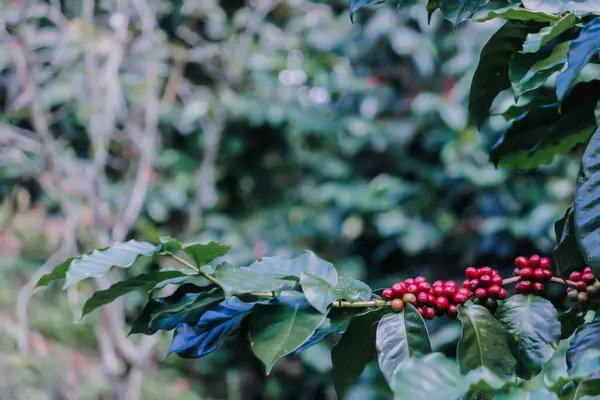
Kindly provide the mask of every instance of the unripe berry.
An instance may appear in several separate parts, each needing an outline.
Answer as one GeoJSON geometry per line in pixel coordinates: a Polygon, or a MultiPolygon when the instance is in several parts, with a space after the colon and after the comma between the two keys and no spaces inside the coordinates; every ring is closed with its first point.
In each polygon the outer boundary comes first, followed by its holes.
{"type": "Polygon", "coordinates": [[[476,267],[470,267],[465,270],[465,275],[470,279],[476,279],[479,277],[479,273],[476,267]]]}
{"type": "Polygon", "coordinates": [[[503,300],[507,297],[507,293],[506,289],[502,288],[501,289],[498,295],[497,294],[497,299],[499,300],[503,300]]]}
{"type": "Polygon", "coordinates": [[[534,282],[533,285],[533,289],[536,293],[540,293],[544,291],[544,287],[543,283],[539,282],[534,282]]]}
{"type": "Polygon", "coordinates": [[[593,284],[595,281],[595,276],[591,273],[584,273],[582,276],[582,281],[586,282],[589,285],[593,284]]]}
{"type": "Polygon", "coordinates": [[[419,292],[419,287],[417,285],[413,284],[412,284],[407,287],[407,292],[410,293],[415,294],[419,292]]]}
{"type": "Polygon", "coordinates": [[[435,288],[436,287],[445,285],[444,284],[444,282],[442,280],[438,280],[434,282],[431,286],[435,288]]]}
{"type": "Polygon", "coordinates": [[[532,255],[529,259],[528,266],[532,268],[532,269],[536,268],[540,265],[540,261],[541,259],[539,255],[532,255]]]}
{"type": "Polygon", "coordinates": [[[487,297],[487,290],[483,288],[478,288],[477,290],[476,288],[475,294],[478,298],[483,299],[487,297]]]}
{"type": "Polygon", "coordinates": [[[550,280],[552,278],[553,274],[549,269],[544,269],[543,271],[544,275],[544,279],[546,280],[550,280]]]}
{"type": "Polygon", "coordinates": [[[495,285],[501,286],[503,282],[503,280],[501,276],[499,275],[494,275],[492,278],[492,284],[495,285]]]}
{"type": "Polygon", "coordinates": [[[424,308],[418,307],[417,310],[421,316],[424,316],[424,308]]]}
{"type": "Polygon", "coordinates": [[[433,288],[433,294],[437,297],[444,296],[444,287],[441,286],[437,286],[433,288]]]}
{"type": "Polygon", "coordinates": [[[576,288],[581,292],[586,290],[587,286],[587,284],[586,283],[582,281],[578,281],[576,284],[576,288]]]}
{"type": "Polygon", "coordinates": [[[515,268],[513,271],[513,276],[520,276],[520,268],[515,268]]]}
{"type": "Polygon", "coordinates": [[[529,279],[533,276],[533,272],[532,268],[528,267],[527,267],[520,269],[520,276],[525,279],[529,279]]]}
{"type": "Polygon", "coordinates": [[[451,286],[445,286],[444,289],[444,296],[449,297],[454,295],[457,291],[455,287],[451,286]]]}
{"type": "Polygon", "coordinates": [[[479,286],[479,280],[477,279],[472,279],[470,282],[468,289],[472,290],[476,290],[479,286]]]}
{"type": "Polygon", "coordinates": [[[415,295],[411,293],[408,293],[404,295],[402,299],[404,303],[410,303],[415,304],[417,300],[416,296],[415,295]]]}
{"type": "Polygon", "coordinates": [[[583,271],[584,275],[586,273],[592,273],[592,271],[590,267],[588,266],[586,266],[583,271]]]}
{"type": "Polygon", "coordinates": [[[382,295],[383,299],[387,300],[391,300],[392,298],[392,289],[388,288],[383,290],[382,295]]]}
{"type": "Polygon", "coordinates": [[[478,269],[478,272],[480,276],[485,275],[492,275],[493,269],[487,266],[485,266],[483,267],[478,269]]]}
{"type": "Polygon", "coordinates": [[[577,297],[579,293],[577,290],[570,290],[567,295],[568,299],[574,302],[577,301],[577,297]]]}
{"type": "Polygon", "coordinates": [[[435,316],[435,311],[434,309],[430,307],[426,307],[424,310],[423,318],[427,320],[432,320],[435,316]]]}
{"type": "Polygon", "coordinates": [[[593,285],[586,287],[586,291],[589,297],[596,297],[599,291],[598,287],[594,285],[593,285]]]}
{"type": "Polygon", "coordinates": [[[574,281],[572,282],[577,282],[581,281],[582,277],[583,274],[581,272],[575,271],[569,275],[569,280],[574,281]]]}
{"type": "Polygon", "coordinates": [[[533,272],[533,278],[537,280],[543,280],[544,278],[544,270],[540,268],[536,268],[533,272]]]}
{"type": "Polygon", "coordinates": [[[540,268],[546,269],[550,267],[551,263],[550,259],[545,257],[542,257],[540,260],[539,264],[540,268]]]}
{"type": "Polygon", "coordinates": [[[416,284],[417,283],[427,282],[427,279],[425,277],[421,276],[417,276],[414,280],[416,284]]]}
{"type": "Polygon", "coordinates": [[[487,308],[493,313],[495,312],[498,306],[498,304],[496,300],[492,298],[487,298],[484,303],[483,305],[487,308]]]}
{"type": "Polygon", "coordinates": [[[444,311],[448,309],[449,303],[448,299],[444,297],[438,297],[436,300],[436,307],[440,310],[444,311]]]}
{"type": "Polygon", "coordinates": [[[519,268],[523,268],[528,266],[528,260],[524,257],[522,256],[520,256],[515,259],[515,265],[519,268]]]}
{"type": "Polygon", "coordinates": [[[489,275],[483,275],[479,277],[479,282],[481,286],[490,286],[492,283],[492,277],[489,275]]]}
{"type": "Polygon", "coordinates": [[[419,291],[429,291],[431,287],[428,283],[424,282],[420,282],[418,285],[419,289],[419,291]]]}
{"type": "Polygon", "coordinates": [[[402,311],[404,307],[404,302],[400,299],[397,298],[392,301],[391,307],[393,311],[398,312],[402,311]]]}
{"type": "Polygon", "coordinates": [[[584,303],[588,301],[588,296],[586,292],[579,292],[577,296],[577,301],[580,302],[584,303]]]}
{"type": "Polygon", "coordinates": [[[404,281],[404,282],[406,285],[407,286],[415,284],[415,279],[413,278],[409,278],[404,281]]]}
{"type": "MultiPolygon", "coordinates": [[[[468,300],[468,296],[467,296],[463,293],[457,293],[453,296],[453,300],[455,304],[464,304],[468,300]]],[[[483,290],[485,290],[484,288],[483,290]]]]}
{"type": "Polygon", "coordinates": [[[427,293],[423,292],[422,292],[417,295],[417,302],[421,305],[426,305],[428,301],[429,296],[427,293]]]}
{"type": "Polygon", "coordinates": [[[446,313],[449,318],[456,318],[458,311],[457,306],[453,304],[450,304],[446,313]]]}
{"type": "Polygon", "coordinates": [[[489,287],[487,291],[489,295],[489,296],[494,297],[494,298],[498,296],[502,288],[500,286],[496,285],[493,285],[489,287]]]}
{"type": "Polygon", "coordinates": [[[458,285],[456,281],[450,280],[451,281],[447,281],[444,285],[446,287],[450,286],[451,287],[455,287],[453,288],[458,289],[458,285]]]}
{"type": "Polygon", "coordinates": [[[393,285],[391,289],[393,298],[402,298],[402,297],[406,292],[406,286],[402,283],[397,283],[393,285]]]}

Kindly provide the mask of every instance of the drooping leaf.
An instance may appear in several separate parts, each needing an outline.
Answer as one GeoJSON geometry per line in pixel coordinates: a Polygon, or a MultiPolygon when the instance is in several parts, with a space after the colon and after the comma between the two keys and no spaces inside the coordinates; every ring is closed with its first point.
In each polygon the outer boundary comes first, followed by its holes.
{"type": "Polygon", "coordinates": [[[469,99],[469,117],[470,123],[479,126],[489,117],[491,105],[498,94],[502,91],[510,87],[509,70],[509,63],[513,53],[519,50],[522,46],[527,34],[536,31],[537,25],[519,21],[509,21],[496,32],[482,49],[480,59],[471,84],[469,99]]]}
{"type": "Polygon", "coordinates": [[[441,2],[439,6],[445,18],[447,19],[455,25],[457,25],[473,16],[478,11],[487,5],[490,0],[446,0],[441,2]]]}
{"type": "Polygon", "coordinates": [[[253,352],[263,363],[268,374],[279,359],[293,352],[309,339],[325,319],[325,315],[316,312],[303,295],[297,292],[283,292],[276,301],[268,305],[258,305],[253,312],[250,321],[250,339],[253,352]]]}
{"type": "Polygon", "coordinates": [[[394,400],[442,400],[459,399],[469,390],[469,382],[461,374],[458,367],[454,361],[447,358],[442,353],[432,353],[421,358],[408,360],[403,368],[396,373],[390,385],[394,393],[394,400]]]}
{"type": "Polygon", "coordinates": [[[598,400],[600,397],[600,379],[591,379],[585,380],[580,382],[578,386],[575,394],[573,400],[598,400]]]}
{"type": "Polygon", "coordinates": [[[386,1],[387,0],[350,0],[350,14],[351,20],[352,20],[355,13],[361,9],[368,6],[373,5],[380,4],[386,1]]]}
{"type": "Polygon", "coordinates": [[[541,297],[532,295],[516,295],[510,297],[500,305],[496,313],[497,318],[512,339],[511,343],[517,363],[517,374],[524,379],[529,379],[540,372],[543,364],[551,358],[557,348],[561,333],[561,329],[557,311],[551,302],[541,297]]]}
{"type": "Polygon", "coordinates": [[[488,368],[494,374],[503,379],[508,379],[515,375],[516,360],[511,353],[504,328],[485,307],[477,305],[458,306],[458,317],[462,324],[462,335],[457,347],[457,358],[461,372],[466,373],[481,366],[488,368]]]}
{"type": "Polygon", "coordinates": [[[542,86],[550,77],[554,73],[561,70],[566,62],[569,42],[563,42],[551,48],[545,48],[538,52],[532,54],[515,52],[510,62],[510,69],[509,74],[513,91],[516,97],[520,97],[525,93],[536,89],[542,86]]]}
{"type": "MultiPolygon", "coordinates": [[[[579,73],[595,53],[596,55],[600,49],[600,17],[593,20],[584,26],[577,39],[573,40],[570,45],[568,53],[568,64],[567,69],[560,74],[556,80],[556,91],[559,101],[562,101],[568,93],[573,85],[579,73]]],[[[600,9],[600,5],[597,7],[600,9]]]]}
{"type": "Polygon", "coordinates": [[[300,284],[308,302],[316,309],[323,314],[327,314],[329,305],[336,299],[335,287],[328,282],[320,278],[304,272],[300,276],[300,284]]]}
{"type": "Polygon", "coordinates": [[[597,275],[600,273],[600,205],[597,200],[600,195],[600,129],[598,129],[592,137],[582,157],[580,174],[573,207],[574,215],[575,234],[580,251],[581,250],[585,263],[591,267],[597,275]]]}
{"type": "Polygon", "coordinates": [[[216,258],[221,257],[228,253],[231,248],[231,246],[218,243],[212,241],[206,244],[194,244],[186,246],[183,249],[185,253],[189,255],[196,265],[200,267],[206,265],[211,261],[216,258]]]}
{"type": "Polygon", "coordinates": [[[581,365],[582,360],[586,352],[595,350],[600,352],[600,318],[596,318],[591,322],[583,325],[577,329],[571,341],[569,349],[566,356],[567,364],[570,373],[572,373],[576,366],[581,365]]]}
{"type": "Polygon", "coordinates": [[[148,289],[160,282],[170,279],[187,276],[187,274],[178,270],[167,270],[163,271],[156,271],[135,276],[125,280],[117,282],[109,287],[108,289],[95,292],[86,302],[83,307],[82,313],[82,317],[88,314],[98,308],[112,302],[119,297],[138,289],[144,288],[148,289]]]}
{"type": "Polygon", "coordinates": [[[539,32],[528,34],[525,42],[523,46],[523,52],[534,53],[538,51],[546,44],[571,28],[575,25],[576,21],[575,15],[571,13],[568,13],[555,23],[549,26],[542,28],[539,32]]]}
{"type": "Polygon", "coordinates": [[[359,301],[366,301],[371,300],[372,296],[372,291],[370,287],[365,283],[359,280],[351,278],[345,277],[339,277],[338,285],[335,288],[335,294],[336,300],[340,299],[345,300],[352,302],[359,301]]]}
{"type": "Polygon", "coordinates": [[[63,262],[55,266],[51,272],[42,276],[36,284],[36,288],[41,287],[47,286],[53,282],[57,280],[61,280],[66,278],[66,274],[72,262],[77,259],[81,257],[71,257],[63,262]]]}
{"type": "Polygon", "coordinates": [[[524,116],[531,110],[539,107],[552,105],[556,103],[556,99],[554,93],[549,91],[543,87],[525,94],[519,99],[518,104],[513,105],[500,114],[508,121],[514,120],[524,116]]]}
{"type": "Polygon", "coordinates": [[[513,7],[506,7],[504,8],[490,11],[486,16],[472,20],[476,22],[485,22],[497,18],[509,20],[534,21],[537,22],[553,22],[559,20],[560,18],[554,15],[544,13],[523,8],[513,7]]]}
{"type": "Polygon", "coordinates": [[[215,277],[220,285],[228,296],[235,294],[240,294],[253,292],[270,291],[276,291],[285,288],[290,288],[294,286],[294,281],[279,279],[253,271],[247,267],[236,267],[225,263],[221,263],[215,269],[215,277]]]}
{"type": "Polygon", "coordinates": [[[569,308],[562,313],[559,317],[561,324],[561,339],[565,339],[571,336],[585,321],[585,314],[583,311],[573,308],[569,308]]]}
{"type": "Polygon", "coordinates": [[[385,315],[379,322],[377,329],[376,340],[376,345],[380,369],[390,384],[394,376],[403,366],[404,363],[411,358],[418,358],[423,356],[432,352],[429,336],[424,320],[412,304],[407,303],[405,307],[401,313],[393,313],[385,315]]]}
{"type": "Polygon", "coordinates": [[[332,375],[336,392],[339,399],[343,399],[344,395],[349,387],[358,380],[364,369],[367,364],[375,359],[377,355],[375,344],[376,338],[377,323],[388,310],[383,309],[375,311],[351,319],[349,326],[337,344],[332,348],[331,357],[333,366],[332,375]]]}
{"type": "Polygon", "coordinates": [[[428,15],[428,23],[431,23],[431,18],[434,12],[438,9],[440,4],[439,0],[428,0],[428,2],[426,8],[428,15]]]}
{"type": "Polygon", "coordinates": [[[574,214],[572,208],[569,208],[563,217],[555,223],[555,233],[557,240],[557,246],[554,248],[551,268],[554,274],[566,278],[570,272],[577,270],[582,270],[585,265],[580,251],[577,244],[574,214]]]}
{"type": "Polygon", "coordinates": [[[214,351],[218,347],[225,337],[236,331],[240,326],[243,319],[250,311],[254,307],[255,303],[246,303],[235,297],[229,297],[217,305],[205,311],[199,319],[197,323],[193,324],[182,323],[176,327],[169,353],[175,353],[183,358],[195,358],[202,357],[214,351]]]}
{"type": "Polygon", "coordinates": [[[141,333],[148,335],[152,335],[159,330],[170,330],[182,323],[195,324],[204,312],[224,300],[223,290],[215,285],[211,285],[203,287],[187,283],[182,285],[170,296],[162,298],[151,299],[146,305],[137,319],[133,322],[130,334],[141,333]]]}
{"type": "Polygon", "coordinates": [[[582,15],[590,13],[600,13],[600,4],[595,0],[523,0],[523,6],[526,8],[539,11],[550,14],[554,14],[558,15],[567,12],[572,12],[578,15],[582,15]]]}

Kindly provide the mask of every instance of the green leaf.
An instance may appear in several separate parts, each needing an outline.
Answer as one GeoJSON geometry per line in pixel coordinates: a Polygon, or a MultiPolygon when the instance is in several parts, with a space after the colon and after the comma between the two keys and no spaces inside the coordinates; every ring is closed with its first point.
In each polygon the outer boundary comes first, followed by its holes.
{"type": "Polygon", "coordinates": [[[502,19],[511,20],[531,21],[540,22],[553,22],[559,20],[559,17],[541,12],[521,8],[511,7],[508,7],[497,10],[491,10],[485,17],[473,19],[476,22],[483,22],[498,18],[502,19]]]}
{"type": "Polygon", "coordinates": [[[469,382],[460,373],[458,367],[454,361],[447,358],[442,353],[432,353],[422,358],[408,360],[404,366],[393,378],[391,385],[394,395],[394,400],[450,400],[457,399],[464,395],[469,390],[469,382]]]}
{"type": "Polygon", "coordinates": [[[325,316],[315,312],[303,295],[297,292],[283,292],[274,303],[266,305],[257,305],[251,314],[250,321],[250,339],[253,352],[264,363],[267,374],[269,374],[276,361],[295,350],[311,337],[317,328],[324,321],[325,316]]]}
{"type": "Polygon", "coordinates": [[[300,284],[308,302],[316,309],[323,314],[327,314],[328,308],[331,303],[336,300],[335,287],[321,278],[302,272],[300,279],[300,284]]]}
{"type": "Polygon", "coordinates": [[[562,14],[566,12],[572,12],[578,15],[581,15],[591,13],[600,13],[600,4],[595,0],[523,0],[523,6],[526,8],[552,14],[562,14]]]}
{"type": "Polygon", "coordinates": [[[470,18],[479,10],[486,6],[490,0],[443,0],[439,6],[443,15],[447,19],[455,25],[457,25],[470,18]]]}
{"type": "Polygon", "coordinates": [[[108,289],[95,292],[86,302],[83,307],[82,317],[88,314],[96,309],[112,302],[119,297],[141,288],[145,288],[149,289],[153,286],[160,282],[170,279],[186,276],[184,272],[177,270],[168,270],[164,271],[156,271],[138,275],[122,281],[117,282],[109,287],[108,289]]]}
{"type": "Polygon", "coordinates": [[[581,365],[582,360],[587,352],[591,350],[600,351],[600,318],[596,318],[591,322],[583,325],[577,329],[571,341],[569,349],[566,356],[567,364],[570,374],[572,373],[576,366],[581,365]]]}
{"type": "Polygon", "coordinates": [[[303,251],[301,255],[297,257],[289,259],[283,259],[280,257],[263,257],[261,261],[254,262],[246,268],[262,275],[280,279],[294,277],[300,279],[301,274],[305,272],[309,274],[320,278],[334,286],[338,285],[338,276],[337,271],[331,263],[322,259],[310,251],[303,251]]]}
{"type": "Polygon", "coordinates": [[[294,285],[293,281],[278,279],[256,272],[246,267],[236,267],[223,262],[215,267],[215,277],[220,285],[228,296],[235,294],[240,294],[253,292],[270,291],[276,291],[285,288],[290,288],[294,285]]]}
{"type": "Polygon", "coordinates": [[[377,354],[375,345],[376,337],[377,323],[388,310],[382,309],[370,313],[352,318],[347,330],[339,341],[332,349],[331,356],[333,366],[332,375],[336,392],[339,399],[343,399],[345,393],[352,383],[357,381],[367,364],[376,358],[377,354]]]}
{"type": "Polygon", "coordinates": [[[160,330],[168,331],[183,323],[193,324],[197,322],[203,313],[212,306],[219,303],[225,298],[222,289],[215,285],[211,285],[203,287],[188,283],[182,285],[170,296],[162,298],[151,299],[146,305],[137,319],[133,322],[131,330],[129,334],[142,333],[150,336],[160,330]]]}
{"type": "Polygon", "coordinates": [[[352,21],[353,17],[353,16],[356,12],[365,7],[372,5],[380,4],[386,1],[387,0],[350,0],[350,16],[352,21]]]}
{"type": "Polygon", "coordinates": [[[482,49],[480,60],[472,80],[469,98],[469,117],[470,123],[479,126],[489,117],[491,105],[498,94],[502,91],[510,87],[509,70],[509,65],[512,54],[520,49],[528,33],[536,31],[536,25],[520,21],[509,21],[496,32],[482,49]]]}
{"type": "Polygon", "coordinates": [[[561,333],[561,329],[557,311],[551,302],[541,297],[532,295],[516,295],[510,297],[500,305],[496,313],[496,317],[508,333],[512,340],[512,345],[517,362],[517,374],[524,379],[530,379],[541,371],[542,365],[551,358],[557,348],[561,333]]]}
{"type": "Polygon", "coordinates": [[[549,79],[552,74],[561,70],[566,62],[569,42],[563,42],[552,48],[546,49],[536,53],[514,53],[511,59],[509,75],[514,93],[517,98],[521,96],[525,93],[536,89],[540,87],[549,79]]]}
{"type": "Polygon", "coordinates": [[[561,324],[561,339],[565,339],[571,336],[585,321],[585,314],[583,311],[573,308],[569,308],[562,313],[559,317],[561,324]]]}
{"type": "Polygon", "coordinates": [[[556,99],[553,92],[551,94],[543,87],[527,93],[519,99],[519,103],[511,106],[505,111],[500,114],[508,121],[524,116],[533,109],[542,106],[547,106],[556,103],[556,99]]]}
{"type": "Polygon", "coordinates": [[[506,333],[502,326],[485,307],[477,305],[458,306],[458,317],[462,324],[462,335],[457,347],[457,357],[460,369],[464,373],[482,366],[487,368],[498,377],[505,379],[511,378],[515,374],[516,361],[512,355],[508,343],[506,333]]]}
{"type": "Polygon", "coordinates": [[[596,400],[600,398],[600,379],[591,379],[589,380],[585,380],[579,383],[573,400],[596,400]]]}
{"type": "Polygon", "coordinates": [[[568,68],[560,74],[556,80],[556,89],[557,97],[561,102],[568,93],[573,85],[579,73],[590,60],[600,49],[600,17],[586,24],[579,34],[578,38],[572,41],[568,53],[568,68]]]}
{"type": "Polygon", "coordinates": [[[338,284],[335,288],[335,292],[336,300],[340,299],[345,300],[352,302],[359,301],[366,301],[371,300],[372,296],[372,291],[370,287],[365,283],[359,280],[351,278],[345,277],[340,277],[338,284]]]}
{"type": "Polygon", "coordinates": [[[379,322],[376,335],[376,346],[378,354],[379,366],[386,379],[391,383],[396,373],[401,369],[403,365],[408,359],[421,357],[432,352],[429,335],[424,321],[415,307],[408,302],[401,313],[394,313],[385,315],[379,322]]]}
{"type": "Polygon", "coordinates": [[[466,380],[470,383],[469,390],[472,392],[492,392],[502,388],[512,382],[501,378],[494,374],[487,367],[479,367],[466,373],[466,380]]]}
{"type": "Polygon", "coordinates": [[[525,42],[523,46],[523,52],[534,53],[538,51],[546,44],[563,33],[575,26],[576,20],[575,15],[571,13],[568,13],[555,23],[549,26],[542,28],[539,32],[528,34],[525,42]]]}
{"type": "Polygon", "coordinates": [[[558,396],[554,393],[545,388],[541,388],[531,391],[526,391],[520,388],[511,388],[510,391],[500,393],[495,396],[493,400],[519,400],[523,399],[532,400],[559,400],[558,396]]]}
{"type": "Polygon", "coordinates": [[[36,288],[46,286],[53,282],[57,280],[61,280],[66,278],[66,274],[70,266],[73,261],[81,257],[70,257],[62,263],[55,266],[51,272],[42,276],[36,284],[36,288]]]}
{"type": "Polygon", "coordinates": [[[597,200],[600,195],[600,129],[598,129],[592,137],[582,157],[580,174],[573,207],[574,211],[574,216],[575,234],[579,248],[583,256],[584,262],[592,268],[596,274],[600,274],[600,220],[598,217],[600,214],[600,205],[597,200]]]}
{"type": "Polygon", "coordinates": [[[228,253],[231,248],[231,246],[218,243],[212,241],[206,244],[194,244],[183,247],[183,251],[190,256],[196,265],[200,267],[205,265],[216,258],[221,257],[228,253]]]}
{"type": "Polygon", "coordinates": [[[553,261],[551,267],[554,274],[558,276],[567,277],[570,272],[577,270],[582,270],[585,265],[581,253],[577,244],[575,222],[573,209],[569,208],[563,217],[555,223],[555,235],[557,239],[557,245],[553,252],[553,261]]]}
{"type": "Polygon", "coordinates": [[[439,0],[428,0],[428,2],[426,8],[428,15],[428,23],[431,23],[431,18],[433,13],[438,9],[440,4],[439,0]]]}

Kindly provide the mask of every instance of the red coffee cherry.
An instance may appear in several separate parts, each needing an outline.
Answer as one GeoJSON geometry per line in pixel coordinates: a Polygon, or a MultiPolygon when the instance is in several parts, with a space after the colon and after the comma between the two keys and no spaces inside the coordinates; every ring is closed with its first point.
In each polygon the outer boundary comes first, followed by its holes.
{"type": "Polygon", "coordinates": [[[492,283],[493,285],[497,285],[501,286],[503,282],[503,280],[501,276],[499,275],[494,275],[492,278],[492,283]]]}
{"type": "Polygon", "coordinates": [[[383,290],[382,295],[383,299],[387,300],[391,300],[393,295],[392,293],[392,289],[388,288],[383,290]]]}
{"type": "Polygon", "coordinates": [[[446,313],[449,318],[456,318],[458,311],[457,306],[453,304],[450,304],[446,313]]]}
{"type": "Polygon", "coordinates": [[[528,267],[527,267],[520,269],[520,276],[525,279],[529,279],[533,276],[533,272],[532,268],[528,267]]]}
{"type": "MultiPolygon", "coordinates": [[[[464,304],[468,300],[468,296],[466,294],[462,293],[457,293],[453,296],[453,300],[455,304],[464,304]]],[[[484,288],[483,290],[485,290],[484,288]]]]}
{"type": "Polygon", "coordinates": [[[518,294],[526,294],[530,293],[532,289],[532,285],[531,281],[521,281],[520,283],[519,281],[515,287],[515,292],[518,294]]]}
{"type": "Polygon", "coordinates": [[[477,279],[472,279],[470,282],[468,289],[472,290],[476,290],[479,286],[479,280],[477,279]]]}
{"type": "Polygon", "coordinates": [[[393,311],[398,312],[402,311],[404,307],[404,304],[402,300],[400,299],[394,299],[392,302],[391,307],[393,311]]]}
{"type": "Polygon", "coordinates": [[[396,298],[402,298],[402,296],[406,293],[407,289],[405,285],[402,283],[397,283],[393,285],[391,289],[393,297],[396,298]]]}
{"type": "Polygon", "coordinates": [[[416,294],[419,292],[419,287],[417,285],[413,284],[412,284],[408,286],[406,291],[409,293],[416,294]]]}
{"type": "Polygon", "coordinates": [[[478,288],[477,290],[476,288],[475,294],[478,298],[483,299],[487,297],[487,290],[483,288],[478,288]]]}
{"type": "Polygon", "coordinates": [[[533,289],[536,293],[540,293],[544,291],[544,287],[543,283],[539,282],[534,282],[533,285],[533,289]]]}
{"type": "Polygon", "coordinates": [[[433,288],[433,294],[437,297],[444,296],[444,287],[440,286],[436,286],[434,287],[433,288]]]}
{"type": "Polygon", "coordinates": [[[506,289],[502,288],[501,289],[499,293],[496,297],[499,300],[503,300],[507,297],[507,293],[506,289]]]}
{"type": "Polygon", "coordinates": [[[585,291],[587,287],[587,284],[583,281],[578,281],[577,283],[576,281],[576,286],[577,290],[581,292],[581,291],[585,291]]]}
{"type": "Polygon", "coordinates": [[[435,311],[434,309],[430,307],[426,307],[424,310],[423,318],[427,320],[432,320],[435,316],[435,311]]]}
{"type": "Polygon", "coordinates": [[[436,307],[440,310],[444,311],[448,309],[450,303],[446,297],[438,297],[436,300],[436,307]]]}
{"type": "Polygon", "coordinates": [[[458,290],[458,285],[456,281],[450,280],[451,281],[447,281],[444,285],[446,287],[450,286],[453,287],[458,290]]]}
{"type": "Polygon", "coordinates": [[[539,264],[540,268],[545,269],[549,268],[551,264],[551,262],[549,258],[543,257],[540,260],[539,264]]]}
{"type": "Polygon", "coordinates": [[[582,281],[586,282],[589,285],[593,284],[595,282],[595,278],[594,274],[590,273],[584,273],[582,276],[582,281]]]}
{"type": "Polygon", "coordinates": [[[482,286],[490,286],[492,283],[492,277],[489,275],[481,275],[479,279],[479,284],[482,286]]]}
{"type": "Polygon", "coordinates": [[[426,305],[428,301],[429,297],[428,293],[422,292],[417,295],[417,302],[422,305],[426,305]]]}
{"type": "Polygon", "coordinates": [[[434,295],[430,294],[429,293],[428,298],[427,305],[432,306],[434,306],[436,302],[436,297],[434,295]]]}
{"type": "Polygon", "coordinates": [[[472,295],[472,291],[466,288],[460,288],[457,293],[461,293],[469,297],[472,295]]]}
{"type": "Polygon", "coordinates": [[[425,277],[421,276],[416,276],[418,277],[414,278],[415,283],[418,283],[427,282],[427,279],[425,277]]]}
{"type": "Polygon", "coordinates": [[[413,278],[409,278],[404,281],[404,282],[406,285],[407,286],[415,284],[415,279],[413,278]]]}
{"type": "Polygon", "coordinates": [[[582,278],[582,273],[577,271],[573,271],[569,276],[569,280],[576,282],[579,282],[582,278]]]}
{"type": "Polygon", "coordinates": [[[493,269],[487,266],[485,266],[483,267],[478,269],[478,272],[480,276],[485,275],[492,275],[493,269]]]}
{"type": "Polygon", "coordinates": [[[444,284],[444,282],[442,280],[438,280],[434,282],[431,286],[434,288],[439,286],[443,286],[444,284]]]}
{"type": "Polygon", "coordinates": [[[537,280],[543,280],[545,275],[544,274],[544,270],[540,268],[536,268],[533,272],[533,278],[537,280]]]}
{"type": "Polygon", "coordinates": [[[479,277],[479,273],[476,267],[470,267],[465,270],[465,275],[470,279],[476,279],[479,277]]]}
{"type": "Polygon", "coordinates": [[[497,285],[493,285],[489,287],[487,291],[490,297],[497,297],[499,294],[501,290],[501,287],[497,285]]]}
{"type": "Polygon", "coordinates": [[[431,287],[428,283],[424,282],[420,282],[418,285],[419,289],[419,291],[429,291],[431,287]]]}
{"type": "Polygon", "coordinates": [[[532,268],[533,269],[539,267],[541,258],[540,257],[539,255],[532,255],[529,259],[528,266],[532,268]]]}
{"type": "Polygon", "coordinates": [[[553,275],[552,272],[548,269],[544,269],[543,271],[544,275],[544,279],[546,280],[550,280],[550,277],[551,279],[553,275]]]}
{"type": "Polygon", "coordinates": [[[583,271],[583,273],[592,273],[592,271],[590,267],[588,266],[586,266],[583,271]]]}
{"type": "Polygon", "coordinates": [[[417,310],[421,316],[424,316],[424,308],[418,307],[417,306],[417,310]]]}
{"type": "Polygon", "coordinates": [[[515,259],[515,265],[519,268],[523,268],[528,266],[528,262],[527,258],[523,257],[524,256],[520,256],[515,259]]]}
{"type": "Polygon", "coordinates": [[[462,286],[462,288],[467,288],[467,290],[470,286],[470,279],[466,279],[468,280],[463,281],[462,286]]]}
{"type": "Polygon", "coordinates": [[[444,289],[444,296],[449,297],[454,295],[457,291],[457,290],[455,287],[451,286],[445,286],[444,289]]]}

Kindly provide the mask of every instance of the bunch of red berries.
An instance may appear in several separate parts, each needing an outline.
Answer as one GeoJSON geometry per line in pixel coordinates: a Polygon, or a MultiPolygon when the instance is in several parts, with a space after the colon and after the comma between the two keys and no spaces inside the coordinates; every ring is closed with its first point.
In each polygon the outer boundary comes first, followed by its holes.
{"type": "Polygon", "coordinates": [[[523,279],[515,286],[515,292],[518,294],[531,294],[529,293],[541,294],[544,290],[544,286],[543,282],[548,281],[552,278],[552,273],[549,269],[551,263],[549,259],[545,257],[541,257],[537,255],[532,255],[528,260],[526,257],[520,256],[515,259],[515,263],[516,267],[513,273],[514,276],[519,276],[523,279]]]}
{"type": "Polygon", "coordinates": [[[466,269],[465,274],[468,279],[463,282],[462,287],[474,291],[476,298],[473,303],[482,305],[491,310],[495,310],[498,305],[497,300],[502,300],[506,298],[507,294],[506,290],[502,286],[503,280],[498,271],[486,266],[480,268],[470,267],[466,269]]]}
{"type": "Polygon", "coordinates": [[[575,282],[576,286],[575,288],[567,287],[567,296],[570,301],[579,305],[584,308],[587,305],[588,301],[597,297],[600,290],[600,282],[597,281],[595,276],[590,268],[586,267],[583,272],[572,272],[569,276],[569,281],[575,282]]]}

